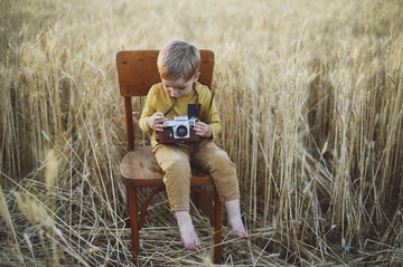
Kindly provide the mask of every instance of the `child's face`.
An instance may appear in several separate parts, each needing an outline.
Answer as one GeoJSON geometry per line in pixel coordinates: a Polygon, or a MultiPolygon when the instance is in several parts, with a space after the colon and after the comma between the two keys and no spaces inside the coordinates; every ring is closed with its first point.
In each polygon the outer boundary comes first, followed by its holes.
{"type": "Polygon", "coordinates": [[[165,90],[171,97],[175,98],[179,98],[183,96],[187,95],[191,93],[193,89],[193,85],[196,81],[197,79],[197,75],[196,75],[188,81],[184,81],[182,78],[177,80],[168,80],[162,79],[162,84],[165,90]]]}

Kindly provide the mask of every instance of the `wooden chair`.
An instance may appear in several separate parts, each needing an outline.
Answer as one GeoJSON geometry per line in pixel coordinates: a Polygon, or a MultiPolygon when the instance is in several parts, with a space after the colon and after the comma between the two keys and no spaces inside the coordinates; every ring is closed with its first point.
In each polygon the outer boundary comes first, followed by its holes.
{"type": "MultiPolygon", "coordinates": [[[[145,96],[153,84],[160,82],[160,79],[156,63],[158,55],[158,50],[140,50],[138,51],[122,51],[117,54],[117,66],[120,89],[120,93],[124,98],[126,134],[128,152],[124,157],[120,165],[121,175],[123,182],[126,186],[127,192],[127,203],[130,220],[131,230],[132,251],[136,263],[139,263],[139,231],[142,227],[144,223],[148,205],[154,196],[165,189],[162,179],[163,174],[156,161],[152,153],[150,146],[142,147],[134,147],[134,129],[132,113],[132,105],[131,98],[145,96]],[[137,190],[143,188],[152,188],[151,192],[145,197],[140,214],[138,214],[139,209],[137,195],[137,190]]],[[[222,205],[215,187],[214,188],[214,200],[205,192],[199,188],[206,185],[214,185],[211,176],[197,172],[192,170],[191,187],[192,192],[197,192],[198,196],[204,199],[209,211],[210,221],[214,228],[214,263],[220,263],[221,259],[222,205]]],[[[201,61],[199,82],[211,87],[214,65],[214,52],[207,50],[201,50],[201,61]]]]}

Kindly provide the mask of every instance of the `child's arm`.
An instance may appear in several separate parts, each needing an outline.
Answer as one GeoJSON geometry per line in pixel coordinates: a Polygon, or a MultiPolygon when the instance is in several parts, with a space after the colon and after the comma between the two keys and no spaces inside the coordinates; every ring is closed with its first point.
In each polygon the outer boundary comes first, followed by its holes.
{"type": "Polygon", "coordinates": [[[143,132],[151,132],[155,129],[150,128],[150,127],[147,122],[153,115],[157,111],[154,104],[155,100],[155,96],[154,91],[152,86],[147,96],[144,108],[143,108],[139,122],[139,125],[143,132]]]}
{"type": "Polygon", "coordinates": [[[201,121],[197,122],[194,129],[196,132],[196,134],[202,137],[206,138],[210,138],[214,139],[218,136],[221,131],[221,122],[219,114],[215,104],[214,101],[213,101],[210,109],[205,111],[204,115],[206,112],[207,114],[201,118],[200,117],[201,121]]]}

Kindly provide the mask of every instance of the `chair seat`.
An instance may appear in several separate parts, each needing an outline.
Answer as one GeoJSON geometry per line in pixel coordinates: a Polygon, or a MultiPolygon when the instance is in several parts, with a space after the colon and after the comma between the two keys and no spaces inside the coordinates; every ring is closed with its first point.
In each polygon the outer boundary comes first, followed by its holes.
{"type": "MultiPolygon", "coordinates": [[[[164,174],[157,162],[153,154],[150,146],[146,146],[144,147],[138,147],[133,150],[126,153],[120,165],[120,170],[123,181],[126,185],[130,185],[136,187],[156,187],[164,185],[162,179],[164,174]]],[[[194,186],[207,185],[213,183],[212,177],[201,170],[196,168],[192,168],[192,172],[191,185],[194,186]]]]}

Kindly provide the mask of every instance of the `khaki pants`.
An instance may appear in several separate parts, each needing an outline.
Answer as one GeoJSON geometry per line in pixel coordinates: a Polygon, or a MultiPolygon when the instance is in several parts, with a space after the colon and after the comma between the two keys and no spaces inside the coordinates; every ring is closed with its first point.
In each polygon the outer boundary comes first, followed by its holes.
{"type": "Polygon", "coordinates": [[[163,179],[166,189],[171,211],[189,210],[190,186],[191,171],[190,162],[194,165],[199,166],[208,171],[213,179],[219,195],[223,201],[233,200],[239,198],[239,188],[235,164],[229,158],[226,152],[220,148],[212,141],[207,140],[197,144],[187,145],[168,145],[158,144],[153,148],[153,152],[157,161],[161,168],[165,173],[163,179]]]}

